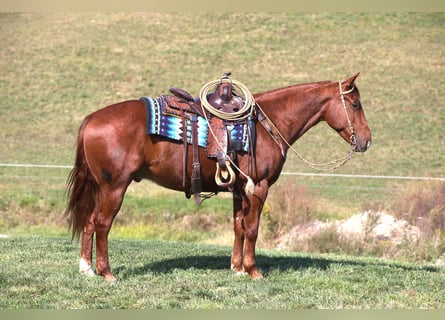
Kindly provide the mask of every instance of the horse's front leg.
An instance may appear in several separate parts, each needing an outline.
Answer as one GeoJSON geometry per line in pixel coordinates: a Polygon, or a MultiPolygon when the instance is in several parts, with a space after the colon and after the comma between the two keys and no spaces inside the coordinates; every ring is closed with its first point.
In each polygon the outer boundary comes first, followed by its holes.
{"type": "Polygon", "coordinates": [[[255,193],[249,196],[245,195],[234,194],[233,202],[234,218],[234,229],[235,237],[232,255],[232,268],[235,272],[242,273],[246,273],[253,278],[262,278],[262,274],[258,270],[256,266],[255,253],[256,239],[257,241],[261,211],[268,193],[268,184],[265,180],[258,183],[255,187],[255,193]]]}
{"type": "Polygon", "coordinates": [[[231,262],[231,269],[240,274],[244,273],[243,265],[243,261],[244,235],[244,228],[243,224],[244,215],[243,206],[243,202],[241,194],[237,192],[233,192],[233,213],[234,235],[235,235],[233,248],[231,262]]]}
{"type": "Polygon", "coordinates": [[[255,187],[255,191],[253,195],[245,196],[243,200],[243,207],[245,208],[244,225],[244,232],[245,240],[243,264],[244,271],[248,273],[251,278],[263,278],[263,275],[258,270],[256,265],[255,252],[256,243],[258,235],[261,212],[266,198],[268,194],[268,183],[265,179],[256,184],[255,187]]]}

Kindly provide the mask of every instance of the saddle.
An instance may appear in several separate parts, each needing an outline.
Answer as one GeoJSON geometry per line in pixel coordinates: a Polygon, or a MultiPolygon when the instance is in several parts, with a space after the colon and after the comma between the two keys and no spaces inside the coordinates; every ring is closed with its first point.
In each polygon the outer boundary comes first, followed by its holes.
{"type": "MultiPolygon", "coordinates": [[[[163,112],[166,114],[177,116],[182,118],[182,127],[186,128],[186,121],[191,121],[191,137],[193,156],[191,183],[191,188],[190,193],[186,193],[187,198],[193,193],[195,197],[195,202],[200,203],[199,195],[202,190],[202,186],[200,174],[200,166],[198,152],[198,117],[206,118],[208,122],[208,130],[206,140],[206,156],[217,159],[217,171],[215,176],[215,180],[218,186],[232,190],[236,177],[230,165],[230,161],[235,155],[234,148],[231,144],[231,129],[236,122],[228,121],[212,114],[203,107],[200,99],[194,97],[184,89],[174,87],[169,89],[173,96],[165,95],[161,96],[163,102],[163,112]]],[[[214,92],[207,95],[207,102],[216,109],[229,114],[239,111],[243,106],[243,99],[234,93],[231,82],[221,82],[216,87],[214,92]]],[[[187,159],[188,157],[187,134],[186,130],[183,130],[184,151],[183,162],[183,187],[185,187],[187,179],[186,175],[187,159]]],[[[231,74],[225,74],[226,77],[231,74]]]]}
{"type": "MultiPolygon", "coordinates": [[[[178,115],[182,115],[182,111],[186,113],[186,117],[192,114],[196,114],[202,117],[209,116],[208,112],[206,113],[202,106],[199,98],[193,98],[192,95],[183,89],[173,87],[169,89],[174,96],[163,95],[163,98],[167,103],[165,111],[168,113],[178,115]]],[[[215,90],[207,99],[212,106],[221,111],[227,113],[233,113],[239,111],[243,105],[243,101],[241,97],[233,94],[232,85],[229,83],[222,83],[217,86],[215,90]]]]}

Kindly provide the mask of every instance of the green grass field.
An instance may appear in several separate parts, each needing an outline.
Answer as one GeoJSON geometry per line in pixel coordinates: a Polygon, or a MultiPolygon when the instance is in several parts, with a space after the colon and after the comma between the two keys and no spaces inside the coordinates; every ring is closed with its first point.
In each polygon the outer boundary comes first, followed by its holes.
{"type": "MultiPolygon", "coordinates": [[[[86,115],[106,105],[125,100],[168,93],[170,86],[183,87],[196,96],[202,85],[228,71],[254,93],[299,83],[326,80],[341,80],[361,71],[357,81],[366,115],[373,134],[373,146],[364,154],[357,155],[336,173],[375,175],[445,177],[444,107],[445,85],[445,13],[439,13],[315,13],[207,13],[191,14],[169,13],[0,13],[0,163],[71,165],[74,159],[77,129],[86,115]]],[[[267,252],[259,260],[271,280],[259,283],[233,277],[219,258],[204,259],[204,267],[187,263],[187,254],[199,250],[220,252],[226,259],[231,253],[226,247],[202,247],[198,244],[231,246],[231,200],[229,195],[219,195],[198,207],[182,194],[163,189],[149,182],[131,185],[110,235],[116,245],[109,250],[118,257],[113,263],[124,283],[116,289],[121,297],[115,305],[131,307],[242,308],[260,305],[261,297],[271,293],[277,300],[269,307],[439,307],[443,292],[425,289],[430,285],[443,284],[443,271],[432,271],[377,262],[354,262],[356,258],[328,258],[330,268],[320,267],[325,258],[290,254],[293,258],[277,258],[287,266],[282,270],[272,262],[274,256],[285,257],[288,253],[267,252]],[[164,258],[180,268],[165,272],[143,266],[167,246],[173,252],[175,245],[159,241],[178,241],[185,254],[174,253],[164,258]],[[154,288],[167,292],[178,278],[191,279],[191,284],[184,284],[186,293],[177,292],[172,299],[157,299],[146,293],[154,288]],[[122,256],[128,246],[135,255],[129,265],[122,256]],[[156,247],[146,255],[139,258],[140,245],[156,247]],[[283,297],[280,285],[300,298],[283,297]],[[242,301],[237,301],[234,291],[248,290],[242,301]],[[366,306],[364,295],[374,290],[376,294],[366,306]],[[335,297],[347,287],[348,291],[340,302],[335,297]],[[368,271],[375,275],[370,280],[360,278],[368,271]],[[299,263],[310,264],[313,258],[315,267],[298,267],[299,263]],[[126,290],[133,291],[131,298],[124,299],[126,290]],[[229,292],[227,301],[217,300],[229,292]],[[308,280],[304,285],[292,278],[308,280]],[[411,294],[421,299],[411,302],[411,294]],[[319,285],[325,293],[318,296],[319,285]]],[[[66,306],[54,296],[39,296],[38,282],[49,275],[43,271],[27,288],[26,282],[13,287],[6,269],[1,268],[2,294],[7,307],[112,307],[114,299],[100,298],[109,288],[95,279],[88,281],[89,289],[81,289],[86,280],[77,274],[78,248],[68,243],[69,236],[63,213],[65,206],[65,183],[69,169],[0,167],[0,234],[12,235],[11,240],[0,239],[2,260],[35,254],[24,245],[31,234],[30,243],[38,248],[55,245],[55,251],[49,251],[42,264],[48,264],[52,255],[61,255],[49,281],[58,287],[75,287],[67,295],[75,295],[78,289],[100,297],[93,305],[78,300],[66,306]],[[18,250],[8,246],[16,241],[18,250]]],[[[403,216],[403,200],[415,190],[425,193],[439,188],[444,183],[399,180],[282,176],[276,186],[277,190],[288,181],[303,185],[313,197],[311,207],[313,219],[330,220],[345,218],[367,209],[382,209],[403,216]]],[[[311,161],[322,162],[343,156],[349,148],[338,135],[322,123],[311,130],[293,146],[311,161]]],[[[289,154],[284,171],[313,172],[295,156],[289,154]]],[[[265,227],[260,229],[260,248],[266,248],[269,241],[265,227]]],[[[20,264],[16,264],[31,280],[33,271],[20,264]]],[[[438,244],[445,242],[443,230],[439,229],[438,244]]],[[[273,208],[273,198],[269,198],[266,207],[273,208]]],[[[295,194],[296,209],[298,203],[300,194],[295,194]]]]}
{"type": "Polygon", "coordinates": [[[147,240],[111,240],[110,245],[111,251],[110,260],[120,281],[113,286],[99,278],[87,278],[79,274],[73,259],[77,261],[78,245],[64,238],[28,237],[9,238],[0,240],[0,248],[2,255],[0,262],[0,309],[35,308],[67,309],[122,308],[143,309],[148,308],[227,309],[356,308],[443,308],[445,304],[445,278],[444,269],[416,264],[404,264],[369,258],[352,258],[345,256],[315,255],[259,250],[258,262],[267,280],[253,281],[246,277],[236,275],[229,269],[231,248],[196,244],[147,240]]]}

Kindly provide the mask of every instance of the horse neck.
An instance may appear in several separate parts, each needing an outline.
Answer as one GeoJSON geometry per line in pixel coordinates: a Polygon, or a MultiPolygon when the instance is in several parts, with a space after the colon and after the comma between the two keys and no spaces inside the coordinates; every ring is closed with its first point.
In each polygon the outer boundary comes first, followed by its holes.
{"type": "Polygon", "coordinates": [[[323,94],[333,82],[324,81],[320,82],[293,86],[275,90],[256,95],[255,99],[271,121],[277,128],[288,142],[292,144],[312,127],[324,119],[324,107],[333,95],[323,94]]]}

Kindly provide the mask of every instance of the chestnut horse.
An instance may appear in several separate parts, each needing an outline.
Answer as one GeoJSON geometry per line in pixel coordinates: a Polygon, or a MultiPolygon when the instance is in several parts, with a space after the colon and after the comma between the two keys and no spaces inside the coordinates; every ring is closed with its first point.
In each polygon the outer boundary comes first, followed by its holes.
{"type": "MultiPolygon", "coordinates": [[[[108,258],[108,235],[113,221],[121,206],[125,192],[131,182],[149,179],[162,186],[179,191],[189,192],[190,184],[183,186],[183,144],[170,139],[154,135],[147,135],[145,126],[146,110],[143,102],[139,100],[130,100],[105,107],[91,114],[85,118],[79,129],[75,164],[68,181],[69,196],[67,209],[73,237],[81,236],[80,273],[94,275],[92,257],[94,232],[96,236],[96,273],[109,281],[117,280],[111,271],[108,258]]],[[[248,194],[244,189],[247,177],[238,174],[233,192],[233,206],[234,242],[230,266],[236,273],[245,273],[254,278],[262,278],[255,261],[255,248],[258,232],[261,212],[270,187],[276,182],[282,169],[289,146],[318,122],[325,121],[346,141],[351,144],[352,151],[363,152],[371,145],[371,134],[360,101],[359,92],[354,82],[358,74],[340,82],[325,81],[291,86],[253,95],[258,108],[256,114],[263,113],[267,120],[265,125],[255,119],[256,142],[254,155],[242,152],[236,156],[240,170],[249,173],[255,185],[253,194],[248,194]],[[253,170],[250,162],[254,160],[253,170]]],[[[215,160],[207,157],[204,148],[199,147],[203,192],[226,192],[215,184],[215,160]]],[[[188,164],[192,162],[192,154],[190,145],[188,164]]],[[[191,165],[186,170],[187,177],[191,176],[191,165]]]]}

